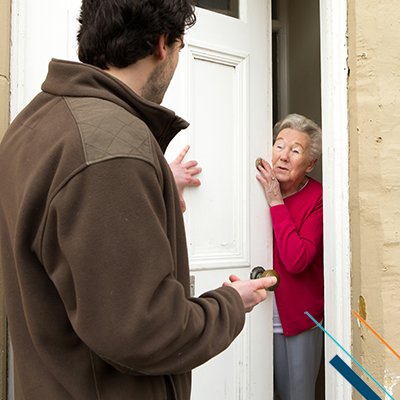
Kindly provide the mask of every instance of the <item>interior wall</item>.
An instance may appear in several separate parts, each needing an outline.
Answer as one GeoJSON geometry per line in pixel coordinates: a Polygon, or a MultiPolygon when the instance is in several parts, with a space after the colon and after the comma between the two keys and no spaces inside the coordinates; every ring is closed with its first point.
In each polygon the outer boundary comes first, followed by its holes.
{"type": "MultiPolygon", "coordinates": [[[[320,37],[319,14],[319,0],[288,0],[287,8],[288,36],[288,61],[289,113],[296,113],[301,114],[313,120],[321,127],[321,85],[320,56],[320,37]]],[[[310,175],[322,183],[322,163],[320,159],[318,163],[310,175]]]]}

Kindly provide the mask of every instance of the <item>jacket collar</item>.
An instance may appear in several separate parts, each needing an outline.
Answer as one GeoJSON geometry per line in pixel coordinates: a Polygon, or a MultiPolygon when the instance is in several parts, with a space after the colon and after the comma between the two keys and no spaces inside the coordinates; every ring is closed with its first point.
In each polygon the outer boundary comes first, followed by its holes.
{"type": "Polygon", "coordinates": [[[157,140],[164,153],[170,142],[180,130],[185,129],[189,126],[188,122],[178,116],[172,111],[155,103],[148,101],[137,94],[121,81],[95,66],[76,62],[53,59],[49,64],[49,70],[46,79],[42,85],[42,91],[55,95],[73,97],[96,97],[116,103],[145,122],[157,140]]]}

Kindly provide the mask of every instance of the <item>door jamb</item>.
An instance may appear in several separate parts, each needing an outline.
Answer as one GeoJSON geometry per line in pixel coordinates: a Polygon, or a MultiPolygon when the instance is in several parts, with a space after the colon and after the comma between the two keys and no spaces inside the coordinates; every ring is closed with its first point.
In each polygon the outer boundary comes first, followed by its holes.
{"type": "MultiPolygon", "coordinates": [[[[320,0],[321,52],[321,90],[322,112],[323,152],[323,166],[324,226],[324,261],[325,283],[325,328],[350,354],[352,337],[351,322],[351,253],[349,199],[349,138],[348,115],[348,72],[347,59],[348,55],[347,36],[347,0],[320,0]]],[[[340,399],[351,400],[352,396],[352,388],[342,376],[331,369],[329,362],[337,353],[339,347],[325,335],[326,400],[340,399]]]]}

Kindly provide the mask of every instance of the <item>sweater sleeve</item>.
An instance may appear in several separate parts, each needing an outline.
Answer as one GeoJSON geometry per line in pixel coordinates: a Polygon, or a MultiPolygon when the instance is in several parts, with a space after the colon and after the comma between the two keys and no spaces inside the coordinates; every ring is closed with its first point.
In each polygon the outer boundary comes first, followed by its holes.
{"type": "Polygon", "coordinates": [[[48,215],[43,241],[43,262],[61,297],[74,331],[89,348],[106,361],[123,372],[133,374],[160,375],[186,372],[203,363],[227,348],[243,327],[245,318],[242,300],[236,291],[229,287],[222,287],[204,294],[198,298],[187,298],[183,286],[177,279],[176,253],[180,243],[170,243],[171,231],[177,228],[168,222],[165,199],[160,179],[151,165],[142,161],[128,158],[111,160],[90,166],[75,176],[53,199],[48,215]]]}
{"type": "Polygon", "coordinates": [[[321,197],[304,213],[304,209],[298,209],[289,211],[287,205],[278,205],[270,208],[274,232],[275,244],[280,258],[287,271],[292,274],[298,274],[304,271],[314,258],[322,246],[323,236],[323,214],[322,199],[321,197]],[[290,212],[297,212],[301,215],[305,213],[304,218],[298,221],[297,226],[290,212]]]}

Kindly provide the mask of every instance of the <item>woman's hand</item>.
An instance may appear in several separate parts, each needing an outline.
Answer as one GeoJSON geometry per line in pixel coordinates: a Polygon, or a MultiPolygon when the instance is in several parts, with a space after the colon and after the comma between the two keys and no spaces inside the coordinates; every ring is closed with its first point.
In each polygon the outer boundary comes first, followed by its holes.
{"type": "Polygon", "coordinates": [[[268,203],[270,207],[284,203],[281,192],[279,182],[274,175],[273,170],[269,163],[262,159],[262,165],[259,165],[258,168],[262,175],[256,175],[257,180],[263,185],[268,203]]]}
{"type": "Polygon", "coordinates": [[[185,212],[186,208],[186,204],[183,198],[183,189],[188,186],[200,186],[201,183],[199,179],[192,177],[198,174],[203,170],[199,167],[196,167],[198,163],[194,160],[191,160],[182,165],[182,162],[188,151],[190,147],[189,145],[186,145],[176,159],[172,162],[169,165],[173,173],[176,184],[178,191],[182,209],[182,212],[185,212]]]}

